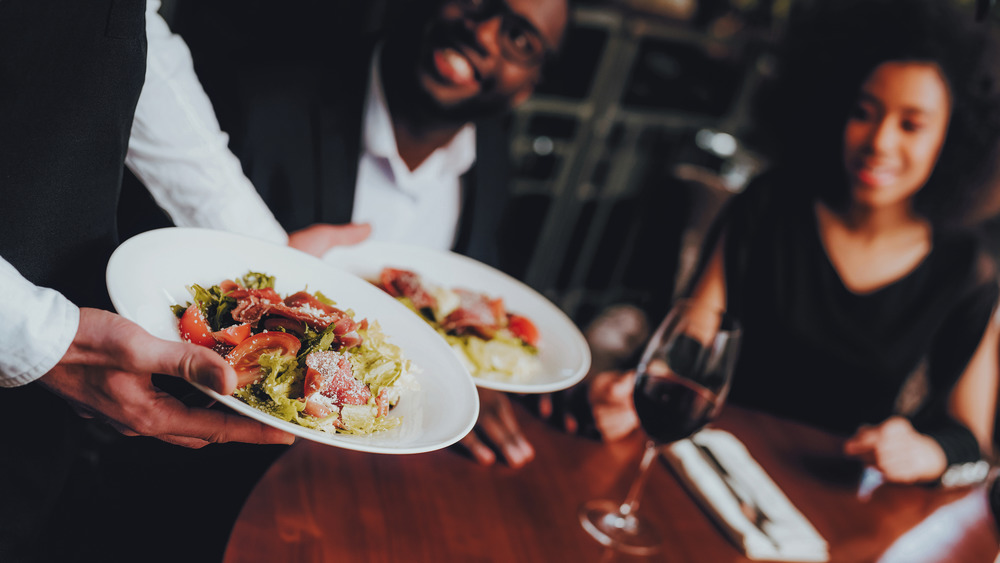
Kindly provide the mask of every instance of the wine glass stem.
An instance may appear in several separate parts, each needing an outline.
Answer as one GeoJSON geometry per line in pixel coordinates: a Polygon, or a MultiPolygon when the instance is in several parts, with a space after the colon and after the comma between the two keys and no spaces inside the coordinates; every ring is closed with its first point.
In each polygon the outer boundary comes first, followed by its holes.
{"type": "Polygon", "coordinates": [[[649,472],[648,470],[657,454],[658,449],[655,441],[649,440],[646,445],[643,457],[640,464],[639,472],[619,510],[621,516],[628,516],[635,512],[639,506],[639,500],[642,489],[648,477],[649,472]]]}

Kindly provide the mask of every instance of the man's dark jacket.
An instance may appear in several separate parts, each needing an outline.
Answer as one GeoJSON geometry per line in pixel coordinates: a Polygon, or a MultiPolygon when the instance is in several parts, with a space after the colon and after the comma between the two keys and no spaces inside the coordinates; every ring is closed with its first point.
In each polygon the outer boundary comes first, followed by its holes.
{"type": "MultiPolygon", "coordinates": [[[[219,107],[220,123],[231,136],[230,146],[243,164],[245,172],[286,230],[293,231],[317,222],[338,224],[350,222],[363,136],[363,114],[376,38],[369,36],[349,49],[331,49],[320,61],[291,65],[285,63],[264,65],[260,68],[237,70],[233,107],[219,107]]],[[[476,123],[477,130],[476,163],[462,178],[462,206],[454,250],[485,262],[497,264],[496,230],[507,195],[508,149],[501,118],[493,118],[476,123]]]]}

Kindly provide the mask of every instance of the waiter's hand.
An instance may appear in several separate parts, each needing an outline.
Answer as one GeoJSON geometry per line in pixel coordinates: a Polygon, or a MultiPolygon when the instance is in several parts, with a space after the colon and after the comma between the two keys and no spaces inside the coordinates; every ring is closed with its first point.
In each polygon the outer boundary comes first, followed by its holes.
{"type": "Polygon", "coordinates": [[[81,416],[102,418],[123,434],[151,436],[170,443],[197,449],[211,442],[233,441],[266,444],[291,444],[294,436],[243,416],[187,406],[172,396],[153,387],[152,373],[171,375],[202,384],[224,395],[232,394],[237,380],[234,370],[224,359],[212,350],[192,344],[166,341],[155,337],[125,318],[102,310],[81,308],[78,333],[58,365],[39,380],[40,384],[67,400],[81,416]]]}
{"type": "Polygon", "coordinates": [[[496,448],[510,466],[514,468],[522,467],[534,458],[535,453],[533,447],[525,438],[515,418],[510,400],[504,392],[478,388],[480,403],[480,415],[475,429],[464,437],[460,442],[480,464],[490,465],[496,462],[496,454],[487,442],[496,448]]]}
{"type": "Polygon", "coordinates": [[[358,244],[368,238],[371,233],[371,226],[366,223],[353,223],[344,225],[315,224],[289,234],[289,246],[318,257],[321,257],[334,246],[358,244]]]}
{"type": "Polygon", "coordinates": [[[875,426],[865,426],[858,430],[844,445],[844,454],[855,457],[880,471],[887,481],[901,483],[929,482],[939,478],[947,468],[947,460],[944,452],[934,439],[915,430],[908,419],[898,416],[894,416],[875,426]]]}

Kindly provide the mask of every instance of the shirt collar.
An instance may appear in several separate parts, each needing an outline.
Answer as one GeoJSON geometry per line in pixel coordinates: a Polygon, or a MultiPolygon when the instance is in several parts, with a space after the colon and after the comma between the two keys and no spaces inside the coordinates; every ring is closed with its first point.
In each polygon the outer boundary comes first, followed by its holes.
{"type": "Polygon", "coordinates": [[[364,113],[363,147],[366,152],[374,156],[387,159],[400,186],[406,186],[408,178],[431,174],[442,177],[459,177],[470,169],[476,158],[476,129],[473,123],[467,123],[452,139],[448,144],[435,150],[416,170],[410,171],[399,155],[390,112],[386,102],[380,68],[380,61],[382,45],[378,44],[374,50],[369,75],[369,82],[364,113]]]}

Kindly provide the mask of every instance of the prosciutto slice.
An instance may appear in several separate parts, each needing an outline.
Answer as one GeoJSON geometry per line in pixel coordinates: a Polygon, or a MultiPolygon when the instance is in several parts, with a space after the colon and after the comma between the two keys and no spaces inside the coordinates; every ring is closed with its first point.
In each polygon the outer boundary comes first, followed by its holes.
{"type": "Polygon", "coordinates": [[[394,297],[407,297],[417,309],[432,308],[436,306],[436,299],[423,286],[419,275],[411,271],[392,268],[384,268],[381,273],[380,278],[382,289],[394,297]]]}
{"type": "MultiPolygon", "coordinates": [[[[265,317],[279,317],[303,323],[314,330],[322,331],[333,325],[333,330],[342,348],[349,348],[361,344],[362,338],[357,332],[360,327],[346,312],[322,302],[307,292],[302,291],[288,296],[284,300],[271,288],[261,290],[238,287],[226,294],[236,300],[237,304],[232,313],[233,319],[238,322],[256,325],[265,317]]],[[[270,325],[277,327],[282,323],[265,321],[265,326],[270,325]]]]}
{"type": "Polygon", "coordinates": [[[348,357],[338,352],[331,351],[311,352],[306,358],[307,372],[305,382],[304,398],[307,402],[305,413],[322,418],[329,415],[332,411],[329,407],[333,405],[338,407],[346,404],[355,405],[365,405],[371,398],[371,392],[366,384],[354,377],[352,367],[348,357]]]}
{"type": "Polygon", "coordinates": [[[455,292],[459,297],[461,305],[440,321],[441,327],[449,333],[458,334],[474,333],[486,339],[492,338],[497,331],[501,329],[506,318],[502,299],[491,299],[486,295],[463,289],[456,289],[455,292]]]}

